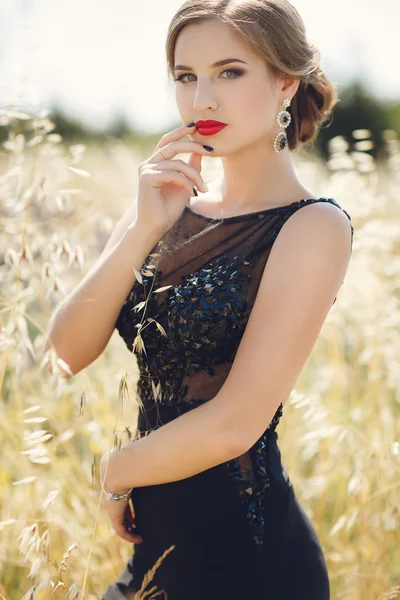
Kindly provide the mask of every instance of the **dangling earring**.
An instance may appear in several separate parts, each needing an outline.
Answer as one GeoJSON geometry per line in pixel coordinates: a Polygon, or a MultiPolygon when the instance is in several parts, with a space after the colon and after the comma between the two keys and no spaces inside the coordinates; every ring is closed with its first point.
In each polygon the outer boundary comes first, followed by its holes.
{"type": "MultiPolygon", "coordinates": [[[[277,121],[280,127],[284,129],[288,127],[291,121],[291,117],[290,113],[286,110],[290,105],[291,101],[288,99],[283,100],[283,110],[280,111],[277,117],[277,121]]],[[[283,151],[287,145],[287,136],[285,131],[280,131],[277,135],[274,140],[274,150],[278,153],[283,151]]]]}

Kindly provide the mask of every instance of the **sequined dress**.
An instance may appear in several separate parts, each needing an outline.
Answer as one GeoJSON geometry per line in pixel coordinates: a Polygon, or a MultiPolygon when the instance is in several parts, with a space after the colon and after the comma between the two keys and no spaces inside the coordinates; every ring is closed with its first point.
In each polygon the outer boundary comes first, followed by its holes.
{"type": "MultiPolygon", "coordinates": [[[[148,589],[154,585],[167,593],[155,597],[174,600],[330,600],[329,580],[323,551],[312,523],[297,499],[293,486],[281,459],[276,428],[283,413],[282,403],[262,435],[248,452],[232,460],[180,481],[137,488],[132,491],[137,531],[144,541],[134,546],[134,553],[121,574],[105,591],[102,600],[132,599],[141,585],[145,574],[169,547],[176,545],[158,568],[148,589]]],[[[215,397],[228,375],[254,303],[261,277],[273,243],[287,219],[304,206],[317,202],[329,202],[345,213],[350,220],[352,241],[354,231],[349,214],[332,198],[323,197],[318,199],[305,199],[288,205],[221,219],[214,219],[194,212],[188,205],[174,225],[151,251],[140,270],[142,282],[135,281],[116,321],[116,327],[130,351],[135,353],[140,374],[137,385],[137,398],[140,406],[136,434],[140,437],[215,397]]]]}

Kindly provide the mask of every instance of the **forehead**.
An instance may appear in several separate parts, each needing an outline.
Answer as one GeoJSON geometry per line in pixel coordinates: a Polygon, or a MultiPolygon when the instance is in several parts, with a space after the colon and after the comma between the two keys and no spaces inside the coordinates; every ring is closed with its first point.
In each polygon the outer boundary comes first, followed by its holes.
{"type": "Polygon", "coordinates": [[[250,48],[231,27],[217,19],[209,19],[209,20],[197,23],[193,23],[185,26],[179,34],[175,47],[175,64],[182,62],[186,64],[193,64],[201,62],[205,64],[211,64],[217,60],[230,56],[234,56],[246,61],[255,60],[255,56],[250,48]]]}

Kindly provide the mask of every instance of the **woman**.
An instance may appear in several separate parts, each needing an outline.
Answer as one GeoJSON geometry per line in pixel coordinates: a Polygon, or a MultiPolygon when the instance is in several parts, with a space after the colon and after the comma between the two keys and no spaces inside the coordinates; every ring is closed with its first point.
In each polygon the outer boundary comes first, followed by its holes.
{"type": "MultiPolygon", "coordinates": [[[[281,459],[276,429],[286,401],[310,353],[344,279],[351,254],[353,231],[350,217],[333,198],[314,196],[297,178],[289,152],[314,139],[337,101],[336,89],[320,69],[318,51],[306,41],[304,25],[296,9],[285,0],[187,0],[171,21],[167,42],[168,67],[175,80],[177,104],[183,123],[191,123],[163,135],[152,156],[140,165],[137,203],[118,223],[96,268],[89,274],[85,289],[103,300],[100,328],[93,327],[90,350],[75,352],[71,370],[77,372],[102,352],[115,326],[138,361],[140,375],[137,389],[140,407],[136,440],[103,456],[101,472],[106,509],[117,534],[135,544],[134,554],[119,578],[103,593],[102,600],[166,597],[170,600],[237,600],[241,599],[328,600],[330,595],[326,564],[317,533],[297,498],[281,459]],[[201,156],[221,157],[224,176],[207,188],[201,176],[201,156]],[[189,163],[175,158],[181,153],[190,153],[189,163]]],[[[72,302],[83,299],[84,286],[71,297],[72,302]]]]}

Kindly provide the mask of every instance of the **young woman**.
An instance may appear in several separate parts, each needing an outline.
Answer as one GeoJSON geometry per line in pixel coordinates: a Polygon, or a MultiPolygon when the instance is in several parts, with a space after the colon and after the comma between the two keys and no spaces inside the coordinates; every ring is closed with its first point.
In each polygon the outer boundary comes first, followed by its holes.
{"type": "Polygon", "coordinates": [[[102,600],[134,598],[148,572],[155,566],[149,587],[155,586],[151,596],[173,600],[328,600],[330,596],[326,563],[316,531],[296,497],[292,483],[282,463],[276,429],[286,401],[316,341],[321,328],[345,278],[352,249],[353,231],[350,217],[332,197],[318,197],[304,187],[296,176],[289,152],[316,138],[320,126],[331,114],[337,99],[335,88],[319,67],[320,54],[306,39],[304,24],[296,9],[286,0],[187,0],[172,19],[167,38],[168,67],[175,80],[177,105],[184,126],[163,135],[152,156],[140,165],[137,204],[127,212],[116,227],[98,264],[71,296],[55,324],[52,335],[75,373],[102,353],[115,326],[137,359],[140,373],[137,389],[140,406],[136,440],[103,456],[101,472],[107,511],[117,534],[135,544],[134,554],[119,578],[103,593],[102,600]],[[224,176],[207,189],[201,175],[201,156],[221,157],[224,176]],[[70,362],[66,337],[56,333],[69,316],[70,362]],[[77,318],[76,301],[98,299],[98,309],[91,302],[77,318]],[[190,153],[188,164],[175,156],[190,153]]]}

